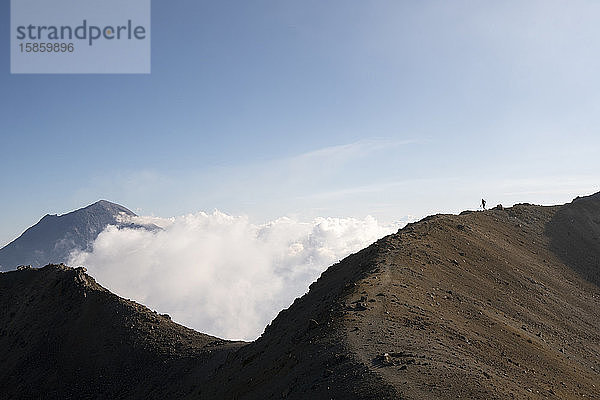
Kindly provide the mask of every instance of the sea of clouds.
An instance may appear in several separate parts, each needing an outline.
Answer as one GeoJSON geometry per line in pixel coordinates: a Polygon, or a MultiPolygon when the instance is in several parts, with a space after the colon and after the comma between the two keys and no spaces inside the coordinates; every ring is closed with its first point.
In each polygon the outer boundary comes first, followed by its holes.
{"type": "Polygon", "coordinates": [[[399,229],[405,223],[382,224],[372,217],[360,218],[317,218],[307,223],[289,218],[280,218],[264,224],[252,224],[247,217],[230,215],[216,211],[210,214],[202,212],[173,218],[133,217],[131,222],[138,224],[155,224],[163,229],[153,230],[107,227],[94,242],[92,251],[73,253],[69,264],[75,266],[84,265],[100,284],[123,297],[132,299],[160,312],[170,314],[173,320],[202,332],[229,339],[253,340],[261,334],[267,324],[283,309],[308,290],[308,286],[330,265],[363,248],[380,238],[399,229]]]}

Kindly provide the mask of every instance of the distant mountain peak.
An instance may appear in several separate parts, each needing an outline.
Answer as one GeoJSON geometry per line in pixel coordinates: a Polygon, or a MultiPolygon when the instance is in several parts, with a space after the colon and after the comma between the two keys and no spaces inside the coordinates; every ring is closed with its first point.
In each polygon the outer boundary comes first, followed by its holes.
{"type": "Polygon", "coordinates": [[[113,203],[107,200],[101,199],[91,205],[115,205],[119,206],[117,205],[119,204],[113,203]]]}
{"type": "Polygon", "coordinates": [[[47,214],[36,224],[28,229],[18,238],[0,250],[0,271],[12,269],[19,265],[26,265],[41,266],[51,263],[68,263],[71,252],[78,250],[88,250],[99,234],[109,225],[115,225],[121,227],[136,228],[153,230],[159,228],[155,226],[144,226],[122,220],[121,216],[136,217],[135,213],[123,206],[106,200],[100,200],[90,205],[62,215],[52,214],[47,214]]]}
{"type": "Polygon", "coordinates": [[[80,209],[71,212],[68,214],[83,212],[100,211],[102,210],[110,213],[116,216],[122,213],[131,216],[136,216],[136,214],[127,208],[121,205],[105,200],[99,200],[94,203],[80,209]]]}

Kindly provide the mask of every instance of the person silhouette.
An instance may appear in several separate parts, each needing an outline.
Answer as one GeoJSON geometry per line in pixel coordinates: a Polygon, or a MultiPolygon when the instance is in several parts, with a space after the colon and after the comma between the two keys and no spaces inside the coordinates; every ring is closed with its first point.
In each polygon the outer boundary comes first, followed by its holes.
{"type": "Polygon", "coordinates": [[[486,210],[486,202],[483,198],[481,201],[481,206],[483,210],[486,210]]]}

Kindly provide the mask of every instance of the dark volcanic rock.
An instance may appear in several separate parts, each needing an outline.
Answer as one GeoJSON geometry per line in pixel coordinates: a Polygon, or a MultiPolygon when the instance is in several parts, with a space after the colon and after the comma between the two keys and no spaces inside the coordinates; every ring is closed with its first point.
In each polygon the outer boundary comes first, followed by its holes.
{"type": "Polygon", "coordinates": [[[100,286],[80,268],[75,269],[59,265],[49,265],[41,269],[31,269],[0,273],[0,399],[54,399],[179,398],[188,394],[189,387],[185,389],[171,383],[193,367],[212,370],[230,350],[243,345],[199,333],[176,324],[141,305],[118,297],[100,286]]]}
{"type": "Polygon", "coordinates": [[[26,230],[21,236],[0,250],[0,271],[14,269],[19,265],[30,265],[37,267],[52,263],[67,263],[71,252],[75,250],[86,250],[102,231],[109,225],[115,225],[121,227],[142,228],[154,230],[159,228],[153,225],[147,226],[142,226],[120,221],[119,217],[136,216],[133,212],[123,206],[102,200],[89,206],[60,216],[56,215],[46,215],[35,225],[26,230]]]}
{"type": "Polygon", "coordinates": [[[572,202],[561,207],[547,226],[547,233],[552,239],[551,244],[554,251],[563,261],[574,269],[584,278],[600,286],[600,193],[592,196],[584,197],[579,197],[572,202]]]}

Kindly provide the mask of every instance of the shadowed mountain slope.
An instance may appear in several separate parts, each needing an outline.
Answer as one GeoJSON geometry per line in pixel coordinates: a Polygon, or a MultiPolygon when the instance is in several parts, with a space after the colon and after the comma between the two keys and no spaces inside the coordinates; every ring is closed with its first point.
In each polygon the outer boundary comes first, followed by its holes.
{"type": "Polygon", "coordinates": [[[74,269],[60,265],[49,265],[43,268],[13,271],[0,274],[0,392],[2,398],[41,399],[97,398],[106,399],[131,398],[180,398],[189,392],[175,384],[182,374],[198,367],[212,370],[215,363],[222,359],[230,349],[240,345],[196,332],[172,322],[168,316],[158,314],[137,303],[120,298],[100,286],[81,268],[74,269]]]}
{"type": "Polygon", "coordinates": [[[30,265],[37,267],[52,263],[67,263],[72,250],[86,250],[102,231],[109,225],[116,225],[120,227],[142,228],[155,230],[160,228],[153,225],[145,226],[122,222],[118,218],[122,216],[126,217],[136,216],[133,212],[122,206],[107,201],[101,200],[89,206],[60,216],[56,215],[46,215],[36,224],[28,229],[19,237],[0,250],[0,270],[8,270],[13,269],[20,265],[30,265]]]}
{"type": "Polygon", "coordinates": [[[0,389],[9,398],[20,398],[18,389],[36,393],[98,398],[149,398],[332,399],[459,399],[600,398],[600,289],[597,282],[599,249],[597,236],[600,196],[595,194],[563,206],[545,207],[523,204],[506,209],[433,216],[411,225],[330,267],[295,304],[280,313],[259,339],[251,343],[227,342],[183,328],[141,306],[108,293],[81,270],[55,266],[0,274],[0,352],[10,356],[0,362],[0,389]]]}
{"type": "Polygon", "coordinates": [[[564,262],[576,271],[584,278],[600,286],[600,193],[591,196],[578,198],[568,205],[559,209],[547,227],[547,232],[551,240],[551,248],[564,262]]]}

